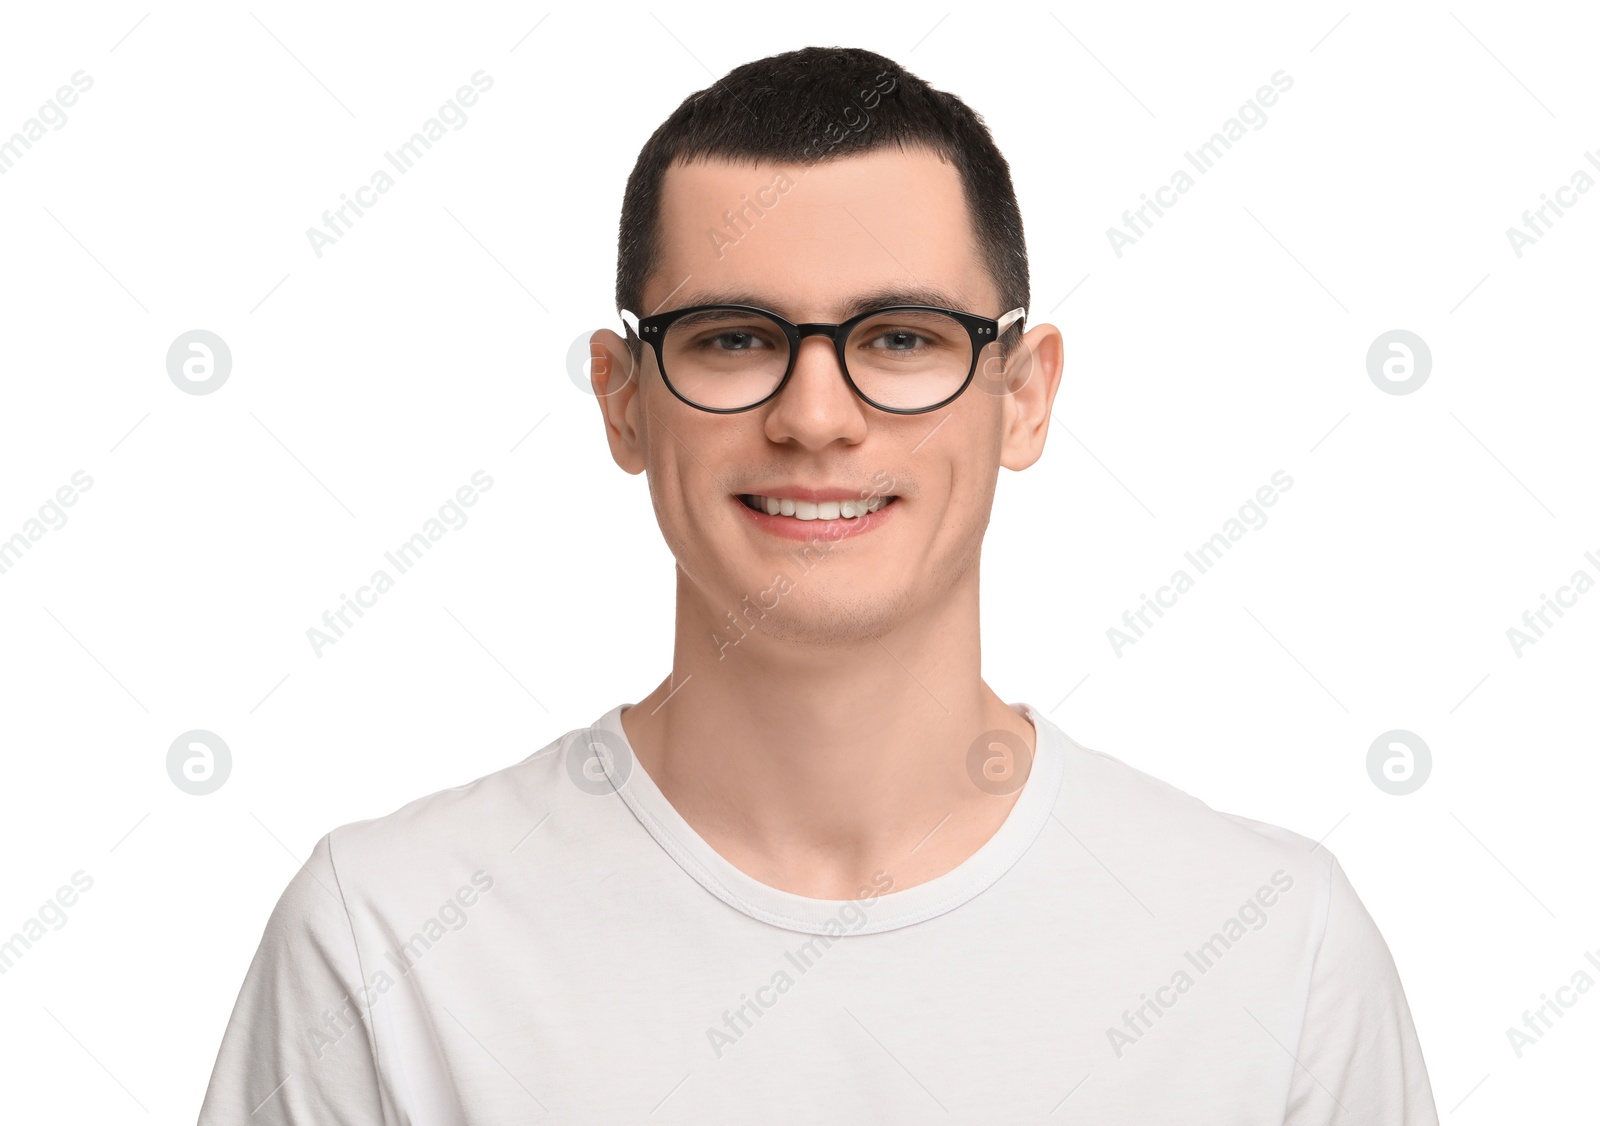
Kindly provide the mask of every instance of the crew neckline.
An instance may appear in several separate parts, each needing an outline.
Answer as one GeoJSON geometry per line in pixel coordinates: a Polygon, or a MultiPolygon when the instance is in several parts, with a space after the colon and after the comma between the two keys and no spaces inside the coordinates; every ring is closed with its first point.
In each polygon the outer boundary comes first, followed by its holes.
{"type": "Polygon", "coordinates": [[[1064,733],[1027,702],[1008,705],[1032,724],[1036,732],[1034,757],[1030,773],[1005,820],[986,842],[956,867],[931,880],[900,890],[891,890],[870,900],[812,898],[778,889],[743,872],[714,849],[675,809],[639,762],[620,720],[621,713],[633,704],[622,702],[600,716],[584,734],[594,746],[609,747],[615,739],[625,753],[620,768],[613,753],[598,755],[611,786],[658,845],[707,891],[738,911],[773,926],[800,933],[830,935],[879,933],[922,922],[957,908],[993,885],[1027,852],[1054,809],[1064,779],[1067,739],[1064,733]],[[588,733],[602,730],[608,738],[596,740],[588,733]]]}

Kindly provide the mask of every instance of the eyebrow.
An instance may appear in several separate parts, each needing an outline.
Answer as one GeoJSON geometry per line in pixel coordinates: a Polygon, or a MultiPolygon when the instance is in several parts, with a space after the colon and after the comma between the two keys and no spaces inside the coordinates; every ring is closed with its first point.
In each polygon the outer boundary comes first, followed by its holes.
{"type": "MultiPolygon", "coordinates": [[[[907,288],[886,288],[860,293],[846,300],[842,312],[841,321],[873,309],[901,305],[924,305],[965,311],[967,307],[965,298],[931,287],[911,287],[907,288]]],[[[678,308],[706,305],[744,305],[771,311],[789,317],[781,302],[775,301],[769,296],[746,290],[720,290],[694,294],[682,300],[678,308]]]]}

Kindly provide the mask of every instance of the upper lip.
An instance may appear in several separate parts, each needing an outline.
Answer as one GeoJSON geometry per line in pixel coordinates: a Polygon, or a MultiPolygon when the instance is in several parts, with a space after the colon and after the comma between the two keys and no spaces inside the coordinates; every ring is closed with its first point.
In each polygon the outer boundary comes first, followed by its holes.
{"type": "Polygon", "coordinates": [[[823,502],[848,500],[855,501],[866,500],[876,495],[888,496],[893,494],[880,493],[876,488],[865,489],[857,488],[826,487],[816,488],[793,485],[774,486],[765,491],[749,491],[738,495],[750,495],[819,503],[823,502]]]}

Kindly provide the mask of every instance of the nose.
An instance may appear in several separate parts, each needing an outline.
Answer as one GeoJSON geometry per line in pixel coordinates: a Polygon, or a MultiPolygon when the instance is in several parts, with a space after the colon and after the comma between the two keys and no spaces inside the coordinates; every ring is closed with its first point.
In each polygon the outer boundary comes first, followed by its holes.
{"type": "Polygon", "coordinates": [[[768,407],[765,422],[766,435],[774,442],[793,442],[810,449],[821,449],[840,439],[854,445],[863,440],[867,431],[866,411],[872,409],[856,396],[847,383],[831,337],[818,334],[804,334],[796,354],[793,370],[782,390],[768,407]]]}

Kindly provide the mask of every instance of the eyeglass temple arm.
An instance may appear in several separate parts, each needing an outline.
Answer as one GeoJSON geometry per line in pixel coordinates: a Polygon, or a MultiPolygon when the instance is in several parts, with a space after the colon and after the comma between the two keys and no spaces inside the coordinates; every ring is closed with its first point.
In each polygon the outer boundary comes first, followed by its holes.
{"type": "Polygon", "coordinates": [[[639,327],[639,318],[633,313],[626,309],[620,309],[619,313],[626,326],[631,330],[636,337],[640,336],[639,327]]]}

